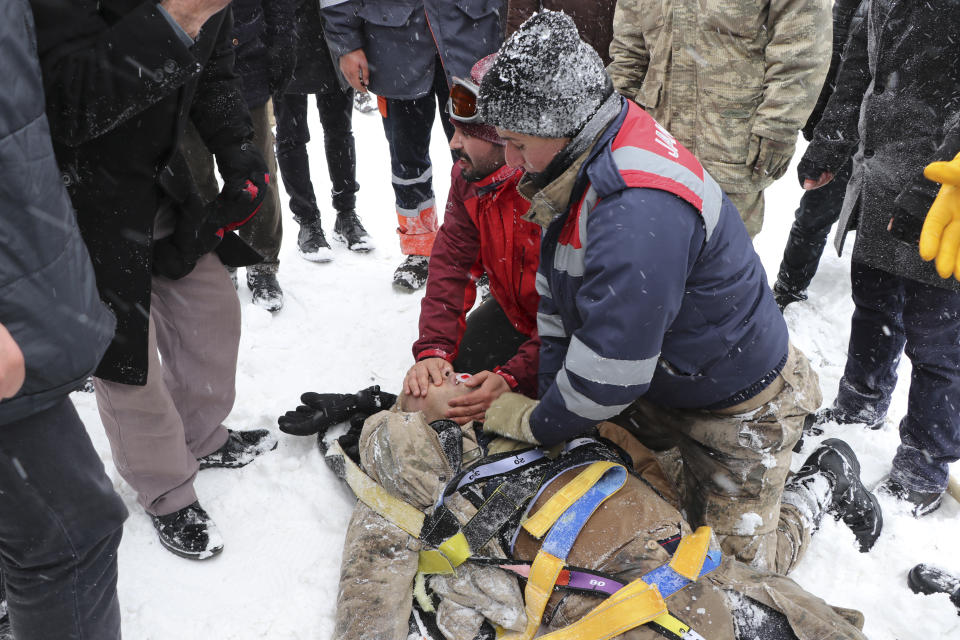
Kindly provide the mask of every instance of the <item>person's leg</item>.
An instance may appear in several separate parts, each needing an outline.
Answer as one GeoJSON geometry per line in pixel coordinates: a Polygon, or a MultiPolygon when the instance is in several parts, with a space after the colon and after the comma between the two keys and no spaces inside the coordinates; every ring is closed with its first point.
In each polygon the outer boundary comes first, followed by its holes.
{"type": "Polygon", "coordinates": [[[862,423],[872,425],[882,422],[886,415],[897,380],[897,368],[906,340],[903,320],[904,298],[903,282],[900,278],[857,262],[851,262],[852,297],[856,306],[851,321],[851,330],[846,365],[832,409],[832,418],[843,423],[862,423]]]}
{"type": "Polygon", "coordinates": [[[130,385],[94,378],[98,409],[110,444],[115,465],[119,473],[136,492],[139,504],[151,515],[165,515],[178,511],[198,500],[192,483],[199,467],[196,457],[187,446],[182,420],[169,390],[166,385],[157,347],[156,310],[151,308],[148,338],[148,367],[146,384],[142,386],[130,385]]]}
{"type": "Polygon", "coordinates": [[[960,292],[937,287],[905,279],[904,284],[906,298],[903,321],[906,332],[906,353],[912,364],[908,409],[900,424],[901,443],[894,458],[891,479],[914,492],[941,493],[946,489],[949,473],[948,465],[960,458],[960,332],[960,292]]]}
{"type": "Polygon", "coordinates": [[[310,140],[310,135],[307,119],[307,110],[308,96],[303,94],[285,94],[282,99],[274,102],[277,123],[276,146],[276,157],[285,190],[289,198],[290,209],[296,221],[301,225],[318,220],[320,215],[311,178],[307,145],[310,140]]]}
{"type": "Polygon", "coordinates": [[[401,249],[405,255],[430,256],[438,225],[432,183],[432,169],[429,154],[429,148],[435,109],[433,93],[411,100],[397,100],[380,98],[382,120],[391,155],[392,179],[398,218],[401,249]]]}
{"type": "Polygon", "coordinates": [[[821,188],[803,192],[784,252],[775,287],[775,293],[779,293],[786,303],[807,298],[805,292],[816,272],[831,228],[840,215],[851,170],[852,159],[842,168],[831,182],[821,188]]]}
{"type": "Polygon", "coordinates": [[[465,330],[460,342],[458,355],[453,364],[455,371],[473,374],[485,370],[490,370],[505,363],[516,354],[520,346],[529,338],[515,329],[495,299],[491,296],[467,316],[465,330]]]}
{"type": "Polygon", "coordinates": [[[232,410],[236,394],[235,383],[241,327],[240,305],[223,264],[214,252],[201,258],[192,272],[180,280],[154,279],[152,305],[155,312],[157,341],[163,364],[163,380],[182,423],[185,443],[193,458],[200,458],[217,450],[227,441],[227,431],[222,422],[232,410]]]}
{"type": "Polygon", "coordinates": [[[117,595],[117,552],[127,511],[114,489],[72,404],[66,398],[53,407],[16,422],[0,426],[0,564],[5,578],[12,631],[16,640],[120,640],[120,610],[117,595]]]}
{"type": "Polygon", "coordinates": [[[737,208],[751,239],[755,237],[762,229],[764,210],[764,195],[762,190],[758,192],[736,193],[727,193],[729,198],[737,208]]]}
{"type": "Polygon", "coordinates": [[[355,141],[352,129],[353,89],[349,90],[316,95],[316,99],[320,120],[323,130],[325,155],[329,177],[332,187],[331,195],[333,207],[338,213],[356,210],[356,194],[359,188],[356,178],[356,160],[355,141]]]}

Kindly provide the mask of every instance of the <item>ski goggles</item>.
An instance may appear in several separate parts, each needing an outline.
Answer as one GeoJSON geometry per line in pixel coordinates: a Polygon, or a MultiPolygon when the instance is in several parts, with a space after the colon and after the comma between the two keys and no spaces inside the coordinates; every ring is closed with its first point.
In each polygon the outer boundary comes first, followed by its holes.
{"type": "Polygon", "coordinates": [[[453,85],[450,90],[447,107],[451,119],[463,123],[480,123],[480,119],[477,104],[479,86],[469,80],[453,77],[453,85]]]}

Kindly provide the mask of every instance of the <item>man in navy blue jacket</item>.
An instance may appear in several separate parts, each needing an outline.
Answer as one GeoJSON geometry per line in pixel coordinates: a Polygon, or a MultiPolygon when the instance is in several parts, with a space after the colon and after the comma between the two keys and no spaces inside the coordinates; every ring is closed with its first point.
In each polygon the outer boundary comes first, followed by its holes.
{"type": "MultiPolygon", "coordinates": [[[[550,445],[586,432],[601,421],[614,419],[656,449],[678,446],[683,465],[679,475],[681,501],[691,523],[712,525],[726,551],[746,562],[784,572],[794,566],[803,550],[804,529],[783,522],[803,518],[804,504],[780,504],[793,448],[800,436],[803,418],[821,404],[819,381],[803,354],[790,346],[787,329],[766,282],[766,276],[735,207],[693,155],[635,104],[617,96],[597,54],[580,40],[571,20],[561,13],[541,11],[507,41],[479,88],[480,116],[506,140],[506,161],[512,166],[524,166],[527,175],[517,188],[532,201],[529,218],[545,226],[539,271],[540,401],[520,422],[504,428],[493,405],[487,412],[487,428],[511,437],[550,445]]],[[[867,548],[880,529],[873,518],[858,534],[867,548]]],[[[842,454],[853,467],[854,455],[846,448],[842,454]]]]}

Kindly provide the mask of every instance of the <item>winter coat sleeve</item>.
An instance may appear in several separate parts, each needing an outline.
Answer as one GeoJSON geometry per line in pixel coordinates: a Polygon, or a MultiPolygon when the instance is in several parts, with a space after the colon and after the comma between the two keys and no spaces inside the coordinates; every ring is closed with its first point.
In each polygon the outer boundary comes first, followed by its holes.
{"type": "MultiPolygon", "coordinates": [[[[665,334],[677,316],[683,301],[686,280],[706,237],[700,214],[689,204],[664,191],[649,189],[629,189],[602,201],[587,215],[583,278],[575,298],[576,312],[582,322],[565,341],[553,341],[541,352],[541,385],[546,381],[546,369],[557,368],[529,420],[533,435],[548,446],[586,431],[597,423],[615,416],[647,391],[658,362],[665,334]]],[[[541,311],[548,312],[554,301],[549,295],[541,297],[541,311]]],[[[547,344],[544,327],[537,318],[545,348],[547,344]]]]}
{"type": "Polygon", "coordinates": [[[345,54],[358,49],[362,49],[365,45],[365,38],[363,32],[363,20],[359,15],[359,9],[362,4],[361,0],[321,0],[321,11],[325,36],[335,62],[345,54]]]}
{"type": "MultiPolygon", "coordinates": [[[[834,91],[827,103],[823,116],[814,131],[813,138],[804,155],[800,165],[808,165],[818,172],[827,171],[836,173],[853,154],[859,142],[858,122],[861,106],[871,79],[867,57],[867,20],[862,20],[855,24],[844,51],[834,91]]],[[[864,1],[858,11],[863,11],[869,3],[864,1]]]]}
{"type": "Polygon", "coordinates": [[[611,62],[607,69],[617,91],[631,100],[636,100],[642,86],[650,60],[650,54],[643,35],[642,24],[642,3],[634,1],[619,1],[616,6],[613,25],[613,36],[610,47],[611,62]]]}
{"type": "Polygon", "coordinates": [[[766,27],[771,36],[764,52],[765,71],[763,96],[757,111],[752,133],[761,137],[781,142],[792,143],[815,105],[830,64],[832,20],[829,0],[771,0],[766,27]]]}
{"type": "Polygon", "coordinates": [[[503,365],[496,369],[501,372],[510,384],[512,390],[532,398],[536,397],[537,391],[537,381],[539,354],[541,343],[537,330],[521,345],[516,354],[503,365]]]}
{"type": "Polygon", "coordinates": [[[48,115],[53,138],[62,144],[76,146],[102,136],[176,91],[189,79],[200,73],[201,66],[153,1],[144,2],[112,24],[108,23],[98,10],[101,4],[95,0],[31,0],[37,28],[38,47],[43,73],[48,115]]]}
{"type": "Polygon", "coordinates": [[[444,216],[444,221],[440,228],[432,251],[430,273],[421,307],[419,327],[419,338],[412,347],[415,360],[431,357],[441,357],[450,362],[456,358],[459,344],[464,332],[466,313],[471,309],[476,298],[476,287],[470,271],[478,263],[480,252],[480,236],[464,205],[464,180],[452,180],[444,216]]]}
{"type": "Polygon", "coordinates": [[[258,162],[266,172],[266,167],[252,143],[254,132],[252,121],[241,91],[240,78],[234,73],[234,54],[231,42],[233,27],[232,15],[228,12],[221,24],[214,50],[203,69],[190,110],[190,116],[208,149],[216,156],[218,168],[225,181],[236,179],[244,180],[249,175],[251,164],[258,162]]]}

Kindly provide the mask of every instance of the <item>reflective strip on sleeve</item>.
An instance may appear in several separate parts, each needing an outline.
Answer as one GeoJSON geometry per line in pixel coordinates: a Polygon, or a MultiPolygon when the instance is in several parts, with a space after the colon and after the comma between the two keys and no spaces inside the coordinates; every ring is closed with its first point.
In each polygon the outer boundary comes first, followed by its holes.
{"type": "Polygon", "coordinates": [[[564,272],[573,277],[582,277],[584,273],[585,269],[584,263],[585,249],[581,248],[577,249],[571,245],[558,243],[556,247],[553,264],[555,270],[564,272]]]}
{"type": "Polygon", "coordinates": [[[596,402],[573,388],[570,381],[565,368],[561,368],[556,377],[556,384],[566,407],[569,411],[583,418],[598,421],[604,420],[619,414],[631,404],[603,405],[596,402]]]}
{"type": "Polygon", "coordinates": [[[555,314],[551,314],[537,313],[537,327],[539,336],[544,337],[558,337],[563,338],[567,337],[561,317],[555,314]]]}
{"type": "Polygon", "coordinates": [[[720,214],[723,198],[723,193],[720,187],[708,172],[704,169],[704,183],[705,187],[703,201],[702,213],[704,220],[706,235],[706,240],[709,241],[719,221],[720,214]]]}
{"type": "Polygon", "coordinates": [[[565,360],[565,368],[571,372],[585,379],[602,384],[621,386],[625,387],[643,385],[647,384],[651,381],[657,365],[659,354],[652,357],[639,360],[622,360],[605,357],[597,353],[580,340],[577,336],[572,336],[565,360]]]}
{"type": "Polygon", "coordinates": [[[536,275],[535,286],[537,293],[542,297],[550,297],[550,289],[548,281],[545,275],[538,271],[536,275]]]}

